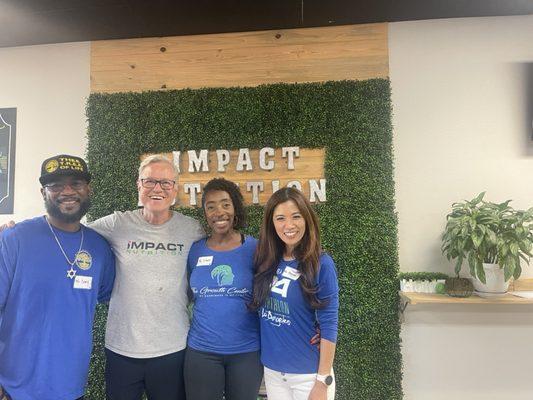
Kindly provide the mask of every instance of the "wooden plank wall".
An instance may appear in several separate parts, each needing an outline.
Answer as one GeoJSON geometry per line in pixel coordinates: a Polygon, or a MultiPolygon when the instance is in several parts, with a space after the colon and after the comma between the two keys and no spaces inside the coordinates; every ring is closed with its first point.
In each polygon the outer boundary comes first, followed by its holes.
{"type": "Polygon", "coordinates": [[[120,92],[211,87],[252,86],[274,83],[315,82],[333,80],[360,80],[388,76],[388,27],[386,23],[238,33],[102,41],[91,42],[91,92],[120,92]]]}

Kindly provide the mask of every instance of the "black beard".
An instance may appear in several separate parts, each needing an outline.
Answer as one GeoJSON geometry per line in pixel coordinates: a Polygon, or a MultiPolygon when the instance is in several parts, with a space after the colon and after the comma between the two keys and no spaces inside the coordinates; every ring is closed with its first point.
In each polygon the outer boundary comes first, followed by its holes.
{"type": "Polygon", "coordinates": [[[67,223],[72,223],[79,222],[83,216],[87,213],[90,207],[90,199],[88,198],[84,201],[80,201],[80,205],[79,209],[76,213],[68,214],[63,213],[59,207],[53,202],[46,198],[44,199],[45,207],[48,214],[53,217],[62,222],[67,223]]]}

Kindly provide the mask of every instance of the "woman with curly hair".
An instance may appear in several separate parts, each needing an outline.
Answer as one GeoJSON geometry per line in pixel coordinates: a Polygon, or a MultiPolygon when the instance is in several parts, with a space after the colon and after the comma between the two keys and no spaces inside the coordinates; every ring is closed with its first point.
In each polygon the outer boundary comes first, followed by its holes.
{"type": "Polygon", "coordinates": [[[332,367],[336,345],[338,317],[338,285],[335,267],[332,258],[321,250],[318,218],[310,203],[301,192],[293,188],[283,188],[274,193],[267,203],[255,258],[256,270],[252,308],[259,309],[261,333],[261,360],[264,366],[266,388],[269,400],[330,400],[334,398],[334,384],[332,374],[332,367]],[[321,331],[320,349],[306,339],[312,336],[318,323],[321,331]]]}
{"type": "Polygon", "coordinates": [[[217,178],[208,182],[203,189],[202,202],[205,217],[210,230],[210,235],[194,243],[191,248],[188,258],[188,269],[190,276],[190,286],[194,303],[192,322],[188,337],[188,345],[185,357],[184,375],[187,399],[196,400],[222,400],[224,395],[226,400],[256,400],[263,373],[259,352],[260,348],[259,325],[257,313],[250,312],[246,305],[251,301],[254,271],[253,258],[257,242],[255,238],[242,234],[239,230],[246,226],[246,217],[242,194],[236,184],[222,178],[217,178]]]}

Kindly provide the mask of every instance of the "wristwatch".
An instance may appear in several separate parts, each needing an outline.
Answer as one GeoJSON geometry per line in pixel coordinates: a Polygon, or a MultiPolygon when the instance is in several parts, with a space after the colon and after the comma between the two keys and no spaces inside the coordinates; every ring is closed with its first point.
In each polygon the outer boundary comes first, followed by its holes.
{"type": "Polygon", "coordinates": [[[323,383],[327,386],[330,386],[333,382],[333,377],[330,375],[323,375],[317,374],[316,376],[316,380],[323,383]]]}

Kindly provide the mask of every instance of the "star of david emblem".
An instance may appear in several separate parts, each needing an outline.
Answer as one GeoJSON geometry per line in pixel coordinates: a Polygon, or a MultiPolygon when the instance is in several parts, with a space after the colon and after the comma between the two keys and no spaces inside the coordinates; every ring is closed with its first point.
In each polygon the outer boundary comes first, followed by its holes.
{"type": "Polygon", "coordinates": [[[67,276],[68,278],[73,279],[75,277],[76,273],[76,272],[73,268],[72,266],[67,272],[67,276]]]}

